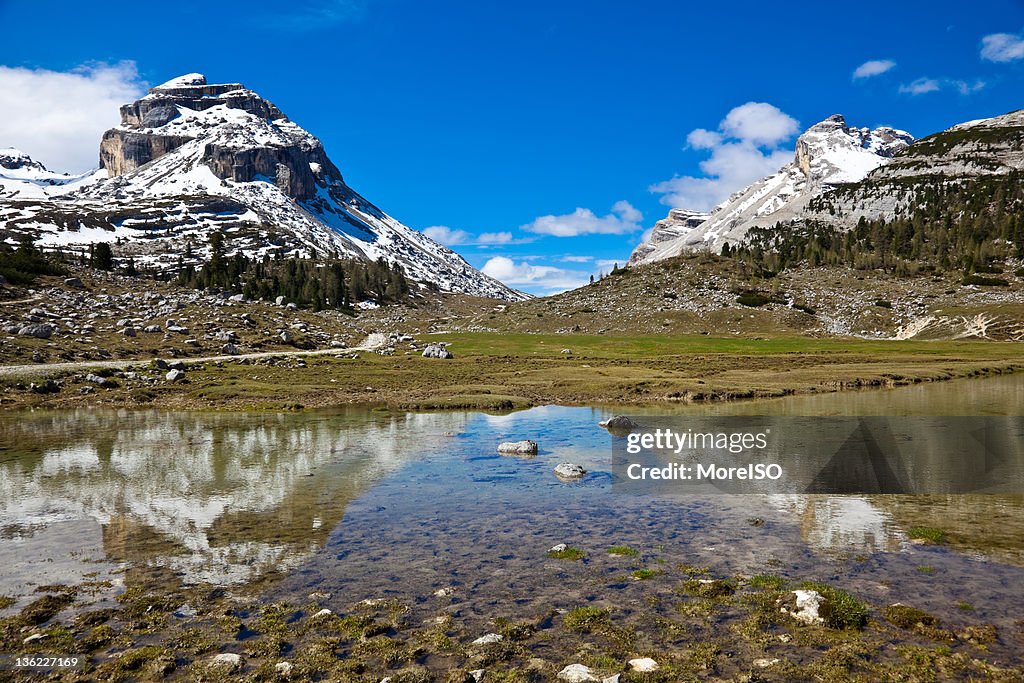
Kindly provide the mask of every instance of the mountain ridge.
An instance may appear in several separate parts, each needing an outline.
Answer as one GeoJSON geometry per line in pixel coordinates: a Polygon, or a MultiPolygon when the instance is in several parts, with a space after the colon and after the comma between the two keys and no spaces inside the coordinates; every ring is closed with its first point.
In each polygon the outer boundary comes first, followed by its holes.
{"type": "Polygon", "coordinates": [[[46,190],[29,190],[46,184],[28,172],[24,161],[20,178],[8,178],[0,189],[0,223],[11,242],[27,236],[43,247],[71,248],[103,241],[118,242],[118,256],[131,257],[139,267],[170,271],[180,266],[186,253],[199,260],[206,253],[209,233],[220,230],[229,238],[229,247],[251,256],[339,257],[373,261],[381,258],[404,269],[412,279],[435,284],[440,290],[510,300],[528,297],[473,268],[458,254],[394,219],[348,186],[317,138],[287,118],[274,104],[238,83],[211,84],[199,73],[183,75],[151,89],[147,95],[120,108],[122,122],[105,133],[100,143],[100,170],[46,190]]]}

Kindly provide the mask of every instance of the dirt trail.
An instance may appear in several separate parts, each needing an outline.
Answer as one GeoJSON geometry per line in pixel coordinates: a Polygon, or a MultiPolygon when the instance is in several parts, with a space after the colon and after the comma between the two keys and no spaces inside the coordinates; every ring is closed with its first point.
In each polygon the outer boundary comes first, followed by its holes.
{"type": "MultiPolygon", "coordinates": [[[[128,359],[104,361],[81,361],[47,364],[32,364],[0,366],[0,377],[35,377],[72,371],[91,369],[114,369],[123,370],[128,368],[148,365],[153,359],[128,359]]],[[[359,352],[372,352],[384,345],[387,340],[381,335],[369,335],[360,346],[310,350],[256,352],[232,355],[221,355],[179,358],[169,358],[164,360],[181,360],[187,363],[197,363],[288,356],[305,356],[359,352]]]]}

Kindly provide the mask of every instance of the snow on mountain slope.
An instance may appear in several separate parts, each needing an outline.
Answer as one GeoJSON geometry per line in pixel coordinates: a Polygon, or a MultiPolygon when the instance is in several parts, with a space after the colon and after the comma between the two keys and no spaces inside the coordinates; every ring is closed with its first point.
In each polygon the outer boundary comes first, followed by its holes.
{"type": "Polygon", "coordinates": [[[77,175],[61,174],[49,171],[40,163],[33,160],[29,155],[15,148],[0,148],[0,200],[14,198],[41,198],[63,194],[79,188],[106,175],[103,171],[95,171],[77,175]]]}
{"type": "Polygon", "coordinates": [[[910,144],[914,139],[906,132],[884,127],[873,129],[848,127],[842,115],[834,115],[806,130],[797,140],[795,159],[775,174],[756,182],[734,194],[713,210],[709,218],[698,226],[674,239],[637,248],[646,252],[637,262],[652,262],[678,255],[686,250],[701,249],[720,250],[723,244],[741,242],[752,227],[767,226],[799,216],[810,201],[840,185],[859,181],[877,168],[889,162],[896,153],[910,144]]]}
{"type": "Polygon", "coordinates": [[[173,269],[187,253],[199,259],[206,251],[209,232],[221,229],[228,237],[228,248],[256,256],[267,254],[352,257],[400,264],[413,279],[436,284],[441,290],[512,300],[527,297],[474,269],[459,255],[393,219],[349,187],[317,138],[284,116],[276,106],[240,84],[209,84],[201,74],[188,74],[151,89],[144,98],[121,107],[121,124],[105,133],[100,145],[101,170],[78,180],[50,173],[37,164],[12,159],[0,198],[0,236],[12,242],[25,233],[45,246],[83,245],[99,241],[118,241],[118,255],[131,255],[139,265],[173,269]]]}

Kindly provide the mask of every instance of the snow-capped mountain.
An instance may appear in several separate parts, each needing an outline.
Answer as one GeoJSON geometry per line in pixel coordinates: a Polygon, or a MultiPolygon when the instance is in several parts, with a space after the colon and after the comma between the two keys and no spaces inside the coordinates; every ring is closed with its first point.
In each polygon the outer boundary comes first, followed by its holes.
{"type": "Polygon", "coordinates": [[[10,198],[42,198],[66,193],[91,181],[98,171],[78,175],[60,174],[47,170],[43,164],[35,161],[27,154],[15,148],[0,148],[0,201],[10,198]]]}
{"type": "Polygon", "coordinates": [[[724,243],[734,244],[742,241],[750,229],[757,226],[768,226],[800,217],[810,201],[842,185],[859,181],[877,168],[890,162],[896,153],[913,143],[910,133],[886,127],[872,129],[848,127],[842,115],[834,115],[806,130],[797,140],[795,159],[776,173],[737,192],[713,210],[706,221],[672,239],[643,244],[636,249],[641,255],[634,261],[640,263],[657,261],[694,249],[720,250],[724,243]]]}
{"type": "Polygon", "coordinates": [[[77,177],[53,175],[23,155],[11,154],[0,195],[0,235],[11,242],[28,233],[42,246],[82,245],[102,241],[118,243],[117,255],[134,257],[136,264],[173,269],[186,252],[203,257],[211,231],[224,230],[230,251],[238,249],[254,257],[269,254],[348,257],[400,264],[412,279],[436,284],[441,290],[512,300],[526,296],[479,272],[457,254],[389,216],[349,187],[317,138],[287,118],[275,105],[238,83],[210,84],[202,74],[188,74],[151,89],[144,98],[121,107],[121,124],[105,133],[100,145],[100,171],[77,177]]]}

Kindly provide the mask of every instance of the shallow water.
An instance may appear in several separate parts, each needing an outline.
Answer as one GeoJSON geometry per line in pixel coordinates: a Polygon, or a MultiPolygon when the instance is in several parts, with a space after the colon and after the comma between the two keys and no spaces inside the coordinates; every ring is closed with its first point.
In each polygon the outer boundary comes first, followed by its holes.
{"type": "MultiPolygon", "coordinates": [[[[95,591],[94,601],[103,601],[131,582],[177,581],[237,588],[273,572],[277,579],[261,589],[265,598],[302,602],[312,590],[331,594],[325,605],[341,611],[362,599],[393,597],[422,606],[423,617],[436,612],[435,590],[452,587],[456,591],[448,609],[483,631],[489,618],[525,616],[550,608],[614,601],[617,610],[645,610],[641,584],[625,577],[635,567],[709,566],[715,576],[773,573],[796,579],[820,579],[848,588],[875,605],[904,601],[958,623],[957,601],[973,605],[970,619],[1010,627],[1024,606],[1024,499],[1019,496],[727,496],[671,498],[624,495],[611,489],[609,435],[595,425],[610,409],[548,406],[506,415],[471,413],[394,414],[359,410],[290,414],[217,414],[82,410],[1,415],[0,424],[0,595],[18,596],[17,611],[38,585],[110,580],[113,586],[95,591]],[[906,531],[913,526],[941,526],[952,538],[949,546],[923,547],[910,543],[906,531]],[[542,452],[532,460],[497,456],[496,443],[523,438],[538,440],[542,452]],[[553,465],[569,460],[591,471],[582,482],[567,484],[552,476],[553,465]],[[545,551],[562,541],[589,553],[585,562],[552,561],[545,551]],[[641,560],[608,556],[611,545],[629,545],[641,550],[641,560]]],[[[1018,414],[1024,404],[1024,377],[1010,376],[873,391],[677,409],[694,413],[782,415],[1018,414]]]]}

